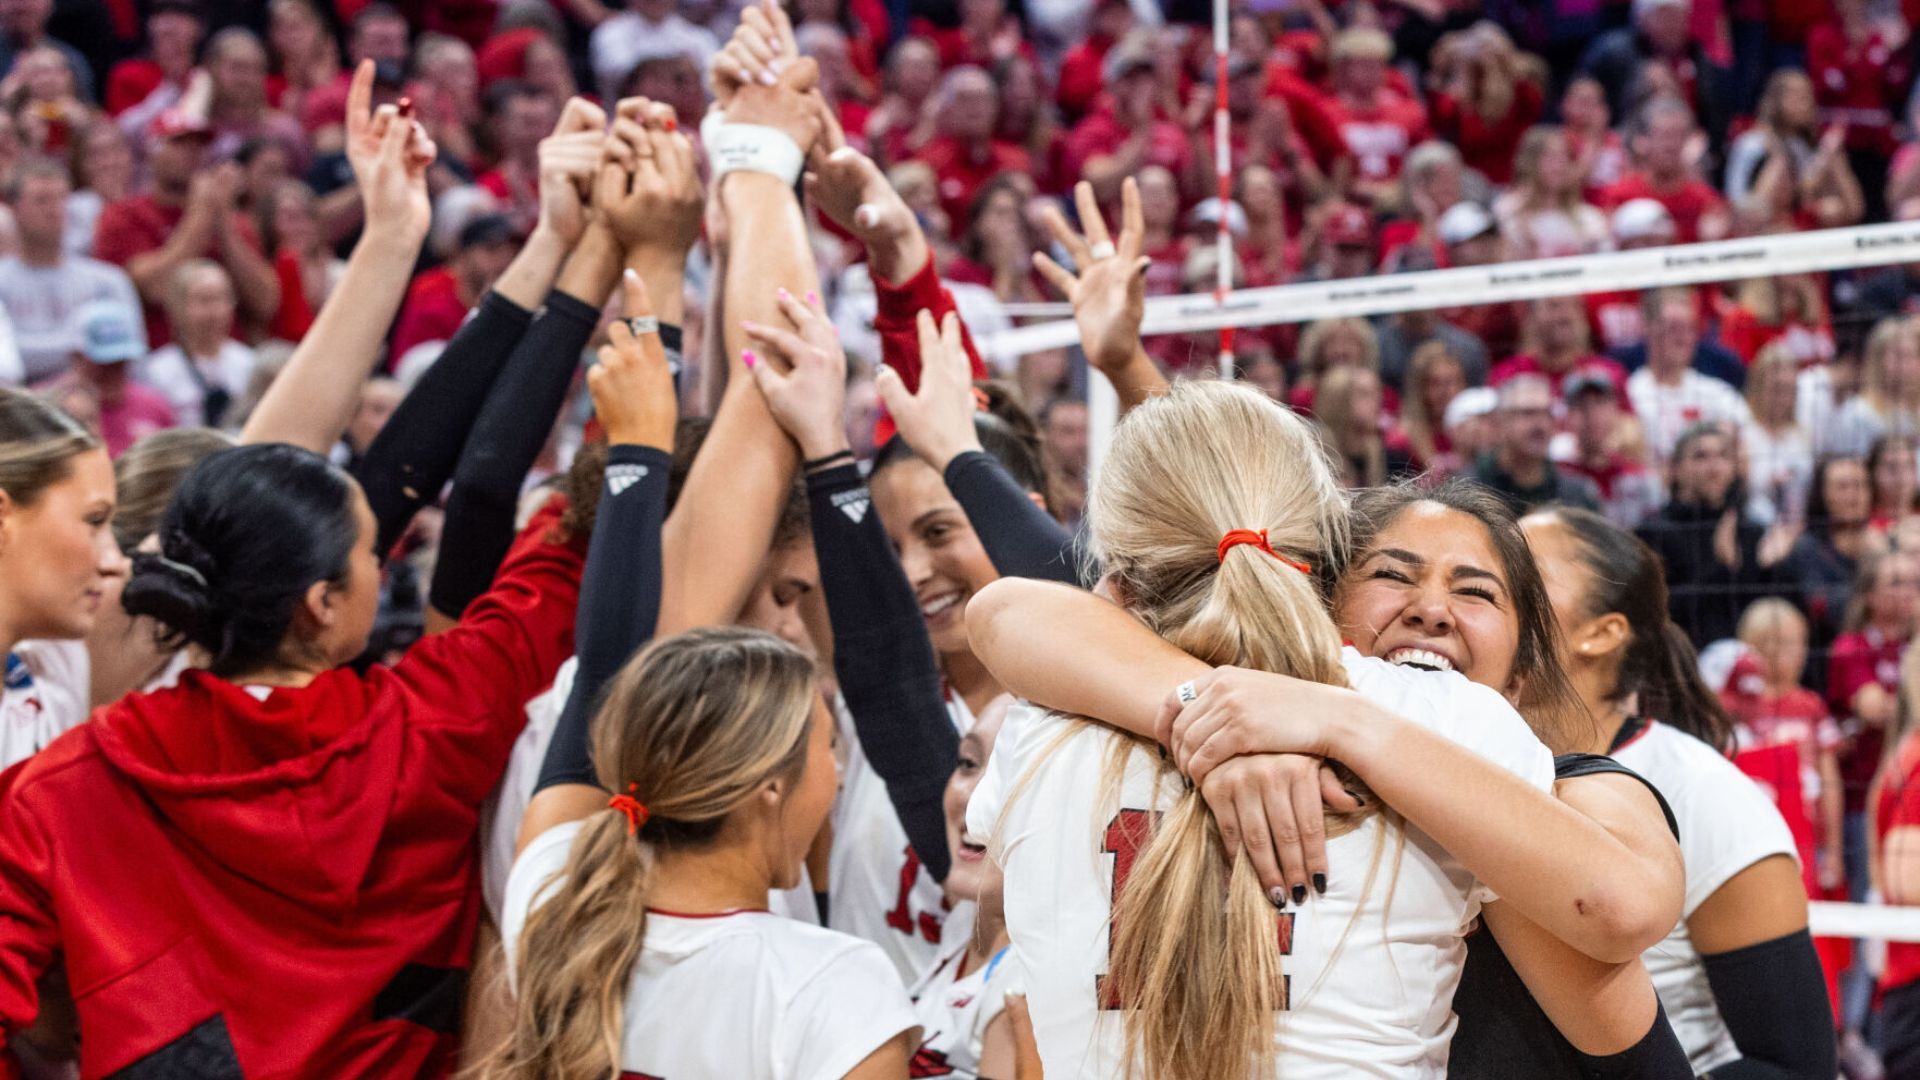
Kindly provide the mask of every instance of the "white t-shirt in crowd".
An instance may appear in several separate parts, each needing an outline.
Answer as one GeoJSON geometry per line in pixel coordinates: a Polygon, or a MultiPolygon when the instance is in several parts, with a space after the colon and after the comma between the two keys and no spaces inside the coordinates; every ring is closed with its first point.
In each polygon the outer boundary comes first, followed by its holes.
{"type": "Polygon", "coordinates": [[[686,56],[701,73],[705,72],[712,57],[720,48],[720,42],[711,30],[693,23],[678,14],[670,14],[660,21],[650,21],[634,11],[620,11],[601,22],[592,32],[589,39],[590,62],[596,81],[607,101],[618,97],[629,74],[643,60],[673,56],[686,56]]]}
{"type": "Polygon", "coordinates": [[[987,1029],[1004,1011],[1006,993],[1019,990],[1009,960],[1012,946],[1005,947],[985,964],[971,970],[967,966],[968,945],[963,941],[952,949],[909,990],[921,1030],[921,1043],[915,1058],[916,1076],[940,1076],[963,1080],[977,1080],[987,1029]]]}
{"type": "MultiPolygon", "coordinates": [[[[622,1027],[620,1069],[666,1080],[722,1076],[732,1080],[838,1080],[893,1038],[918,1026],[903,986],[880,950],[871,943],[764,912],[746,911],[714,916],[681,916],[652,909],[647,916],[641,953],[629,980],[622,1027]]],[[[507,886],[502,931],[511,978],[516,981],[519,941],[532,910],[552,894],[583,822],[572,822],[546,831],[531,843],[516,862],[507,886]]]]}
{"type": "Polygon", "coordinates": [[[1662,461],[1669,457],[1682,433],[1697,422],[1731,422],[1744,425],[1752,418],[1742,394],[1724,381],[1688,368],[1677,385],[1667,386],[1656,381],[1650,368],[1643,367],[1628,378],[1627,391],[1635,413],[1642,423],[1649,448],[1662,461]]]}
{"type": "Polygon", "coordinates": [[[1683,918],[1666,938],[1642,956],[1674,1031],[1698,1074],[1738,1059],[1741,1055],[1718,1010],[1703,964],[1692,944],[1686,921],[1712,894],[1742,870],[1777,853],[1795,857],[1796,843],[1771,798],[1750,778],[1711,746],[1668,725],[1652,722],[1610,755],[1658,788],[1677,819],[1685,872],[1683,918]]]}
{"type": "MultiPolygon", "coordinates": [[[[920,863],[888,797],[886,785],[865,757],[843,702],[836,710],[846,759],[842,769],[842,786],[833,811],[834,838],[830,864],[828,917],[833,928],[879,944],[893,962],[902,981],[916,981],[955,943],[964,942],[971,931],[973,904],[950,905],[942,888],[920,863]]],[[[962,736],[973,727],[974,718],[959,695],[948,694],[949,714],[962,736]]]]}
{"type": "MultiPolygon", "coordinates": [[[[1100,1010],[1096,982],[1106,969],[1116,868],[1137,849],[1155,814],[1174,805],[1179,783],[1154,754],[1136,742],[1128,752],[1117,805],[1105,783],[1111,751],[1120,734],[1023,704],[1012,709],[968,809],[968,831],[991,838],[988,848],[1005,872],[1005,907],[1018,977],[1023,981],[1048,1080],[1109,1078],[1125,1071],[1123,1012],[1100,1010]]],[[[1328,841],[1328,892],[1278,913],[1289,1007],[1275,1019],[1282,1074],[1294,1080],[1363,1077],[1444,1077],[1455,1019],[1450,1007],[1466,956],[1465,937],[1492,894],[1429,837],[1409,826],[1401,844],[1381,814],[1371,815],[1354,831],[1328,841]]],[[[1342,657],[1351,685],[1369,699],[1446,736],[1549,791],[1555,779],[1552,755],[1501,696],[1458,675],[1397,667],[1346,648],[1342,657]]]]}
{"type": "Polygon", "coordinates": [[[216,356],[190,361],[178,343],[170,343],[152,352],[142,361],[137,376],[140,381],[162,392],[181,426],[198,426],[206,423],[204,401],[212,388],[224,389],[232,401],[226,419],[232,420],[235,408],[246,398],[256,359],[254,350],[237,341],[229,339],[222,343],[216,356]]]}
{"type": "Polygon", "coordinates": [[[84,722],[91,712],[90,661],[85,640],[42,640],[20,642],[5,660],[4,688],[0,690],[0,770],[9,767],[39,752],[60,735],[84,722]]]}
{"type": "MultiPolygon", "coordinates": [[[[481,870],[483,901],[496,926],[501,926],[506,885],[515,861],[515,849],[520,826],[535,789],[546,752],[576,678],[578,658],[569,658],[560,668],[551,687],[528,702],[526,709],[527,722],[512,748],[507,769],[481,816],[481,870]]],[[[801,865],[801,881],[794,889],[773,891],[768,899],[770,912],[818,925],[818,909],[805,865],[801,865]]]]}
{"type": "Polygon", "coordinates": [[[1814,469],[1813,444],[1805,429],[1792,425],[1777,433],[1768,432],[1756,422],[1747,424],[1742,431],[1742,441],[1747,452],[1749,507],[1763,524],[1803,521],[1814,469]]]}
{"type": "MultiPolygon", "coordinates": [[[[16,256],[0,258],[0,304],[10,321],[27,382],[36,383],[70,371],[70,356],[78,344],[72,332],[71,315],[80,305],[99,300],[118,301],[131,313],[139,313],[141,304],[129,277],[122,268],[85,256],[66,256],[57,266],[31,266],[16,256]]],[[[133,321],[144,351],[145,327],[139,319],[133,321]]]]}

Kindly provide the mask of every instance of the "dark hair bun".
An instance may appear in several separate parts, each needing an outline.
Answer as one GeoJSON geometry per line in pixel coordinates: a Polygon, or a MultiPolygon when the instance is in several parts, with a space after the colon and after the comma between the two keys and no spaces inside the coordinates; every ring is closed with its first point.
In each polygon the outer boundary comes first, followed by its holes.
{"type": "Polygon", "coordinates": [[[163,626],[163,643],[174,648],[187,641],[217,652],[223,635],[213,586],[215,569],[212,558],[192,538],[177,528],[162,531],[160,553],[138,552],[133,556],[131,576],[122,593],[122,605],[129,614],[151,616],[163,626]]]}

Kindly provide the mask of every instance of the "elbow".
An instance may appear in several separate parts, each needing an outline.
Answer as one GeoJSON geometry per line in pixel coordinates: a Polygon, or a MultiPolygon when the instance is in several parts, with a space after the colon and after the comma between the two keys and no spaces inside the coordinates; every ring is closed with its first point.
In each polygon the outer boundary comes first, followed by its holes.
{"type": "Polygon", "coordinates": [[[1613,964],[1623,964],[1634,960],[1666,938],[1680,920],[1682,904],[1678,889],[1669,898],[1663,890],[1646,891],[1618,887],[1610,889],[1597,889],[1573,901],[1582,940],[1568,942],[1596,961],[1613,964]]]}
{"type": "Polygon", "coordinates": [[[1020,579],[1002,577],[977,590],[968,601],[964,615],[970,650],[991,668],[993,646],[997,642],[996,629],[1017,601],[1023,586],[1027,584],[1020,579]]]}

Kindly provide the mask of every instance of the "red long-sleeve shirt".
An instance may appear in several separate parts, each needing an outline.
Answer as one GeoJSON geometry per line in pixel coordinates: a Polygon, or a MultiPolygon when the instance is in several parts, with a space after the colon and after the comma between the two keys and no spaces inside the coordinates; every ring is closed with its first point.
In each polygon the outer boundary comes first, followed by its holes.
{"type": "MultiPolygon", "coordinates": [[[[875,329],[880,338],[883,362],[896,371],[909,390],[917,390],[921,368],[917,316],[921,310],[929,310],[938,323],[949,311],[958,314],[953,296],[940,282],[931,258],[919,271],[898,285],[891,284],[877,273],[873,275],[877,301],[875,329]]],[[[962,343],[969,357],[975,380],[987,378],[987,371],[963,319],[960,323],[962,343]]],[[[896,432],[890,417],[883,414],[876,424],[875,445],[883,443],[896,432]]]]}

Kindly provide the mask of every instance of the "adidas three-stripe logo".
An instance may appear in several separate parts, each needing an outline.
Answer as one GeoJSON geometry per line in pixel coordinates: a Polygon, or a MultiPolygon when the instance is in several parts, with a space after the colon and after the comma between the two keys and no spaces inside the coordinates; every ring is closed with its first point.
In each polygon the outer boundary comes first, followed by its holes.
{"type": "Polygon", "coordinates": [[[870,507],[870,498],[865,488],[833,494],[832,502],[853,522],[857,524],[864,519],[870,507]]]}
{"type": "Polygon", "coordinates": [[[649,470],[648,466],[623,464],[610,466],[606,470],[606,483],[610,495],[619,496],[648,475],[649,470]]]}

